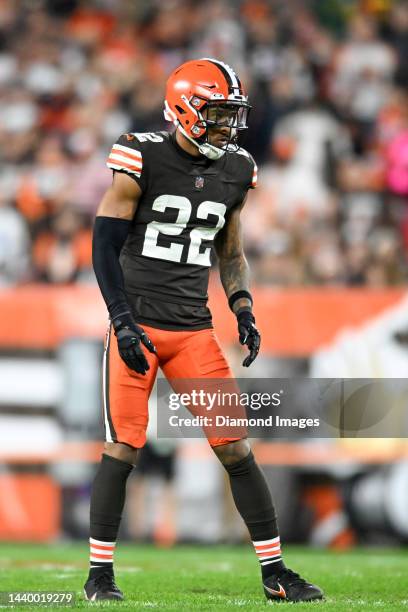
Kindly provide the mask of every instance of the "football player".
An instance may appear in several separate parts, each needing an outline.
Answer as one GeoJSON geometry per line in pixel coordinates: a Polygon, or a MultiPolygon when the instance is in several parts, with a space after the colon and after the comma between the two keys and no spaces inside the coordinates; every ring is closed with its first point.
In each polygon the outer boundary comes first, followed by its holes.
{"type": "MultiPolygon", "coordinates": [[[[114,581],[113,556],[125,498],[126,481],[135,464],[138,450],[145,444],[148,418],[148,400],[159,365],[168,379],[232,379],[233,375],[214,334],[210,311],[207,306],[207,290],[212,246],[218,257],[220,277],[231,309],[237,318],[239,341],[250,350],[243,363],[246,368],[255,360],[260,347],[260,337],[252,311],[253,300],[249,288],[249,272],[242,245],[240,215],[248,189],[256,187],[257,169],[254,158],[238,145],[238,134],[246,128],[250,106],[238,76],[229,66],[220,61],[208,58],[184,63],[171,74],[167,82],[164,117],[175,125],[175,132],[134,133],[122,135],[113,146],[107,164],[113,171],[113,182],[101,201],[95,222],[93,238],[93,263],[98,283],[109,312],[110,326],[106,340],[103,375],[104,398],[105,448],[92,490],[90,514],[90,572],[84,588],[87,600],[124,599],[114,581]]],[[[228,473],[235,504],[249,531],[261,568],[264,592],[268,599],[295,601],[322,599],[322,591],[286,567],[282,559],[276,514],[266,481],[255,460],[246,436],[209,438],[212,449],[228,473]]]]}

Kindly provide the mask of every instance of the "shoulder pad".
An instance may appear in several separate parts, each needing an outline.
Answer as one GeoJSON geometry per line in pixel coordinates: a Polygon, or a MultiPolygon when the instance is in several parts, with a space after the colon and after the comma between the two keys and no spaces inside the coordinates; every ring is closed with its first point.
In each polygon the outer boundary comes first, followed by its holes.
{"type": "Polygon", "coordinates": [[[135,140],[140,143],[150,142],[155,143],[163,142],[168,134],[167,132],[159,131],[154,132],[145,132],[143,133],[139,132],[135,132],[125,135],[133,140],[135,140]]]}
{"type": "Polygon", "coordinates": [[[120,136],[116,143],[113,145],[107,161],[107,166],[113,170],[121,170],[140,178],[143,165],[143,156],[139,146],[138,142],[133,134],[125,134],[120,136]]]}
{"type": "Polygon", "coordinates": [[[255,188],[257,185],[257,174],[258,170],[257,165],[252,155],[247,151],[244,148],[240,147],[236,152],[237,155],[240,155],[247,159],[250,166],[249,170],[250,172],[250,179],[248,187],[251,188],[255,188]]]}

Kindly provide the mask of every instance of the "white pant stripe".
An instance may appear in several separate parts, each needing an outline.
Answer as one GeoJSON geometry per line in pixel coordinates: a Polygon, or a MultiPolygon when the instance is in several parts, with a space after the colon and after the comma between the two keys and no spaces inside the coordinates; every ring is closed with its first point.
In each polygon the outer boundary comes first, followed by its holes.
{"type": "MultiPolygon", "coordinates": [[[[112,431],[111,433],[108,417],[108,403],[109,401],[107,389],[107,356],[109,348],[110,342],[111,331],[111,327],[109,327],[103,358],[103,409],[104,413],[105,435],[107,442],[113,442],[112,431]]],[[[93,540],[93,543],[100,543],[96,540],[93,540]]],[[[101,544],[104,545],[103,541],[101,544]]]]}

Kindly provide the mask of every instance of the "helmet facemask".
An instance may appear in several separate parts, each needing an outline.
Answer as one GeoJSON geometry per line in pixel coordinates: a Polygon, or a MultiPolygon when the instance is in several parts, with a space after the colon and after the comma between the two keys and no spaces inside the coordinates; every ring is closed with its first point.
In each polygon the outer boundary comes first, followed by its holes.
{"type": "Polygon", "coordinates": [[[226,151],[235,151],[239,148],[238,141],[239,134],[243,131],[247,129],[247,121],[250,109],[250,105],[247,103],[223,100],[224,101],[208,101],[199,114],[200,118],[192,129],[192,133],[194,133],[194,127],[205,128],[204,134],[197,138],[197,143],[201,144],[208,144],[226,151]],[[220,146],[211,141],[214,134],[224,137],[225,141],[220,146]]]}

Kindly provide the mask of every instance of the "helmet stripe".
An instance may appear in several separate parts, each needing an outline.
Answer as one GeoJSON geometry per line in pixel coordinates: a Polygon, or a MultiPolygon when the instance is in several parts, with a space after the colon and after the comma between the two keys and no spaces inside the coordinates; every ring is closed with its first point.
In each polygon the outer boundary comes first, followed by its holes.
{"type": "Polygon", "coordinates": [[[230,66],[221,61],[210,58],[202,58],[214,64],[220,69],[224,76],[227,82],[229,90],[233,89],[237,89],[241,90],[241,84],[236,74],[230,66]]]}

